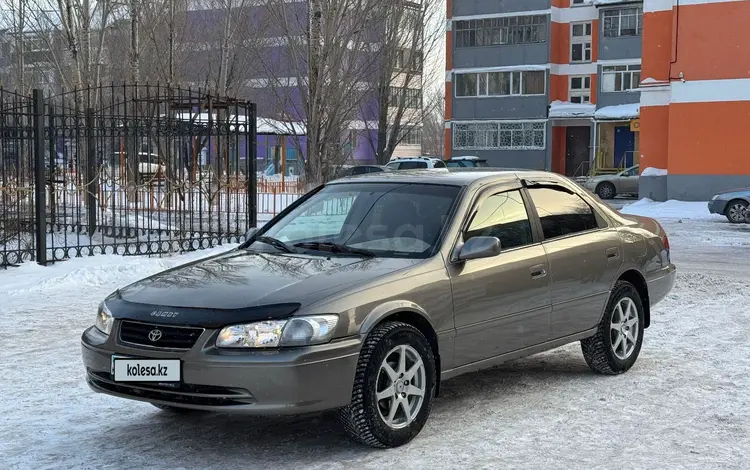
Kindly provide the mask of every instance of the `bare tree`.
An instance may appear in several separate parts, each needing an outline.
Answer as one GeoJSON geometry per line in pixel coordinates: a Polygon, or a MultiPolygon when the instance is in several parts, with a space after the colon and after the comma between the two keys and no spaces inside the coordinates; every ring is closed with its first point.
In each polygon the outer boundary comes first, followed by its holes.
{"type": "MultiPolygon", "coordinates": [[[[376,71],[378,45],[371,33],[376,7],[382,0],[309,0],[303,9],[300,5],[279,0],[269,0],[268,7],[274,29],[281,33],[285,48],[282,59],[261,54],[257,60],[267,78],[263,91],[273,94],[287,133],[296,134],[300,127],[305,129],[306,144],[305,175],[308,185],[316,185],[332,177],[336,168],[346,160],[352,125],[357,116],[359,104],[369,88],[367,82],[376,71]]],[[[302,148],[301,140],[297,136],[295,146],[302,148]]]]}
{"type": "Polygon", "coordinates": [[[378,5],[382,28],[378,31],[380,46],[378,79],[373,84],[373,94],[375,98],[362,103],[362,116],[375,116],[375,121],[364,120],[370,141],[378,163],[386,164],[396,148],[408,134],[421,128],[423,117],[423,90],[431,88],[438,77],[424,73],[424,58],[434,56],[442,46],[444,32],[435,24],[444,24],[444,4],[437,0],[398,0],[382,2],[378,5]]]}
{"type": "Polygon", "coordinates": [[[444,99],[444,93],[443,89],[437,87],[426,94],[424,110],[424,119],[422,129],[422,154],[443,158],[445,150],[444,99]]]}
{"type": "Polygon", "coordinates": [[[64,89],[84,89],[100,84],[105,40],[115,10],[120,5],[112,0],[26,0],[26,19],[29,33],[33,33],[36,39],[45,42],[47,57],[64,89]]]}

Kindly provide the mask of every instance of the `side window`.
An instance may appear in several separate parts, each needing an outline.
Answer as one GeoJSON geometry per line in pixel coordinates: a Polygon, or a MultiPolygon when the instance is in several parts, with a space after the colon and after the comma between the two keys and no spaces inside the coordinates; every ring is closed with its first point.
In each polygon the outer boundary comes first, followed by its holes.
{"type": "Polygon", "coordinates": [[[446,164],[442,161],[440,160],[436,160],[434,163],[434,167],[437,168],[446,168],[446,164]]]}
{"type": "Polygon", "coordinates": [[[399,169],[403,170],[416,169],[427,168],[427,163],[424,161],[409,161],[405,162],[401,162],[399,169]]]}
{"type": "Polygon", "coordinates": [[[491,195],[482,204],[472,220],[469,228],[464,236],[465,240],[478,236],[493,236],[499,239],[503,250],[531,244],[533,240],[531,226],[520,190],[516,190],[491,195]]]}
{"type": "Polygon", "coordinates": [[[597,219],[591,207],[581,198],[564,190],[551,187],[529,188],[533,202],[540,218],[545,239],[550,239],[586,231],[598,228],[597,219]]]}
{"type": "Polygon", "coordinates": [[[391,162],[393,163],[388,163],[386,166],[392,170],[398,170],[399,168],[400,162],[391,162]]]}
{"type": "Polygon", "coordinates": [[[456,161],[452,161],[454,162],[449,162],[447,163],[447,167],[451,168],[456,167],[460,167],[462,166],[460,162],[456,161]]]}

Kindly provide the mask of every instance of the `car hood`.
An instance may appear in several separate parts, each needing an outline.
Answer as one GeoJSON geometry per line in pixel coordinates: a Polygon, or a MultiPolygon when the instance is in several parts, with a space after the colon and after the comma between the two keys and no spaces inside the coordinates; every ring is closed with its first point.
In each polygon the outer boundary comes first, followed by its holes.
{"type": "Polygon", "coordinates": [[[265,253],[236,249],[227,253],[180,266],[149,277],[122,288],[111,297],[114,302],[146,305],[168,310],[193,309],[222,311],[264,309],[268,306],[295,305],[293,310],[318,301],[352,286],[377,278],[414,265],[421,260],[385,258],[334,257],[265,253]]]}
{"type": "Polygon", "coordinates": [[[719,196],[723,196],[733,194],[737,194],[746,197],[750,197],[750,188],[746,187],[747,188],[740,188],[725,190],[718,193],[716,194],[719,196]]]}

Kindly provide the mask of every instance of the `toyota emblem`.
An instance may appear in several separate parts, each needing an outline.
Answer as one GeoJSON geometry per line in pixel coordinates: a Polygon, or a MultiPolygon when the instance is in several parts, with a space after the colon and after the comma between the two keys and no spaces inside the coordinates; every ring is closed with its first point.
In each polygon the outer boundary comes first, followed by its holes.
{"type": "Polygon", "coordinates": [[[152,342],[157,342],[162,336],[162,331],[158,329],[152,329],[148,334],[148,339],[152,342]]]}

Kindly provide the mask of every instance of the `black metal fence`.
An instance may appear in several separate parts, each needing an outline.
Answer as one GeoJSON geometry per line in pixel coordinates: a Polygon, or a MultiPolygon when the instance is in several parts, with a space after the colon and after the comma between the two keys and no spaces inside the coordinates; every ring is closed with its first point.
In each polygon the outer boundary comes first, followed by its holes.
{"type": "Polygon", "coordinates": [[[82,256],[98,254],[152,255],[193,250],[240,241],[248,228],[256,225],[256,116],[254,103],[214,96],[201,91],[146,85],[115,85],[46,96],[38,89],[29,97],[0,89],[0,268],[34,260],[41,264],[82,256]]]}

